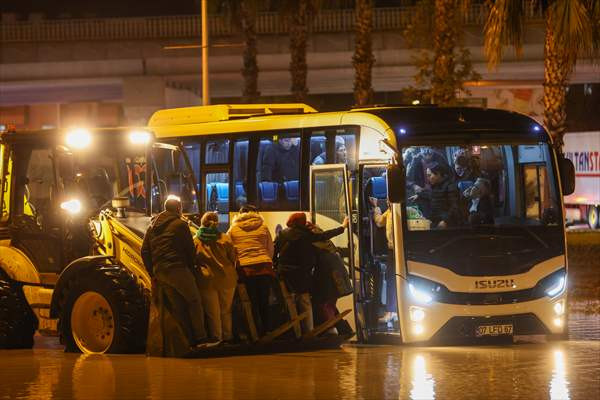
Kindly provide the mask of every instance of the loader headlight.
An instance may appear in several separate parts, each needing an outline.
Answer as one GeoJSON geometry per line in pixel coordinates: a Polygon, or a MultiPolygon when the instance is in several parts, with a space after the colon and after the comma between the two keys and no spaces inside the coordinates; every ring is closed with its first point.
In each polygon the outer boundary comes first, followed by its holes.
{"type": "Polygon", "coordinates": [[[74,149],[79,149],[78,150],[86,148],[91,144],[92,139],[90,131],[86,129],[82,128],[76,128],[78,129],[73,129],[67,132],[65,140],[68,147],[74,149]]]}
{"type": "Polygon", "coordinates": [[[65,210],[66,211],[71,214],[77,214],[81,211],[82,207],[81,202],[77,199],[73,199],[64,202],[60,204],[61,209],[65,210]]]}
{"type": "Polygon", "coordinates": [[[129,140],[130,140],[132,144],[141,145],[145,145],[149,143],[151,139],[151,136],[149,132],[142,130],[134,130],[129,133],[129,140]]]}

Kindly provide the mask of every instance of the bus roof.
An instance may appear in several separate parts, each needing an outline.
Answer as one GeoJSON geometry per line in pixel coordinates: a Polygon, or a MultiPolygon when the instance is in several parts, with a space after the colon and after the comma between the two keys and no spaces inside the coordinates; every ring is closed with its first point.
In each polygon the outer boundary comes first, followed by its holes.
{"type": "Polygon", "coordinates": [[[300,104],[260,105],[230,105],[204,106],[162,110],[156,112],[150,119],[147,127],[159,138],[197,136],[219,134],[238,134],[252,132],[322,127],[333,127],[345,125],[359,125],[371,127],[382,133],[388,132],[388,127],[380,118],[375,115],[364,113],[359,110],[328,112],[318,112],[310,107],[300,104]],[[240,117],[240,113],[230,113],[234,106],[237,110],[268,109],[276,110],[276,105],[281,110],[303,107],[305,112],[299,113],[280,112],[249,114],[240,117]]]}
{"type": "Polygon", "coordinates": [[[411,141],[416,137],[453,135],[462,132],[468,135],[496,135],[500,134],[508,136],[535,136],[542,140],[548,140],[548,136],[542,126],[531,117],[518,113],[504,110],[462,107],[450,107],[421,106],[417,107],[388,107],[364,109],[360,111],[370,113],[379,117],[396,132],[398,142],[411,141]]]}
{"type": "Polygon", "coordinates": [[[387,136],[392,144],[414,141],[417,138],[433,137],[440,140],[445,135],[453,136],[462,131],[466,136],[479,135],[526,136],[538,138],[545,141],[549,139],[544,129],[532,118],[518,113],[502,110],[462,107],[410,106],[375,106],[335,112],[318,112],[306,105],[306,110],[314,110],[302,113],[284,114],[275,112],[268,114],[250,114],[252,110],[274,109],[279,106],[281,110],[304,106],[300,104],[282,104],[278,105],[226,105],[193,107],[158,111],[151,117],[148,126],[158,138],[199,136],[217,134],[237,134],[251,132],[355,125],[369,127],[387,136]],[[243,110],[247,113],[241,117],[243,110]]]}

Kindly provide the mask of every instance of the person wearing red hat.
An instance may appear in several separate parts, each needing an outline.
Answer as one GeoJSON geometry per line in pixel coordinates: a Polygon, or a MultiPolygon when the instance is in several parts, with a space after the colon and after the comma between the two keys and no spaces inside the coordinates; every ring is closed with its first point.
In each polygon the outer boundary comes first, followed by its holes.
{"type": "Polygon", "coordinates": [[[290,215],[286,224],[287,228],[283,230],[275,240],[275,258],[278,271],[289,289],[295,296],[300,313],[308,311],[308,317],[302,321],[303,330],[309,333],[313,328],[312,306],[310,296],[311,285],[312,281],[311,276],[317,260],[317,250],[312,243],[328,240],[343,233],[348,226],[347,216],[340,227],[318,233],[311,230],[313,225],[307,222],[306,213],[298,212],[290,215]]]}

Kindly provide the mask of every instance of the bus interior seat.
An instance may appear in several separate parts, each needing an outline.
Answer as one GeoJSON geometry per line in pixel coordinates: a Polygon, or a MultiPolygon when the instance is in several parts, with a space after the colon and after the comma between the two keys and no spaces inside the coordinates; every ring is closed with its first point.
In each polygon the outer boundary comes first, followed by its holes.
{"type": "Polygon", "coordinates": [[[288,201],[297,202],[299,199],[299,181],[297,180],[293,180],[291,181],[285,181],[283,184],[286,198],[288,201]]]}
{"type": "Polygon", "coordinates": [[[370,197],[373,197],[377,199],[378,205],[384,213],[387,209],[387,186],[386,177],[382,175],[383,176],[376,176],[370,178],[367,184],[370,189],[370,197]]]}
{"type": "Polygon", "coordinates": [[[235,191],[236,199],[242,197],[246,197],[246,193],[245,191],[243,182],[236,182],[235,185],[235,191]]]}
{"type": "MultiPolygon", "coordinates": [[[[378,206],[381,210],[383,214],[387,209],[387,184],[385,175],[375,176],[368,179],[365,190],[366,189],[367,196],[376,198],[378,206]]],[[[372,218],[370,224],[373,255],[382,256],[387,256],[387,245],[385,233],[385,228],[379,227],[376,224],[372,218]]]]}
{"type": "Polygon", "coordinates": [[[265,181],[259,183],[259,192],[260,202],[262,206],[274,206],[278,199],[278,186],[277,182],[271,182],[265,181]]]}

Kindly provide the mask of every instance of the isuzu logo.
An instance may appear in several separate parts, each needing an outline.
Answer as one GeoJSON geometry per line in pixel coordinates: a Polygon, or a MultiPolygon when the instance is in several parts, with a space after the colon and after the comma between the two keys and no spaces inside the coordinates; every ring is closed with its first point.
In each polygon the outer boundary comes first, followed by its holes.
{"type": "Polygon", "coordinates": [[[479,280],[475,281],[475,289],[489,289],[506,288],[513,289],[517,287],[514,279],[496,279],[492,280],[479,280]]]}

